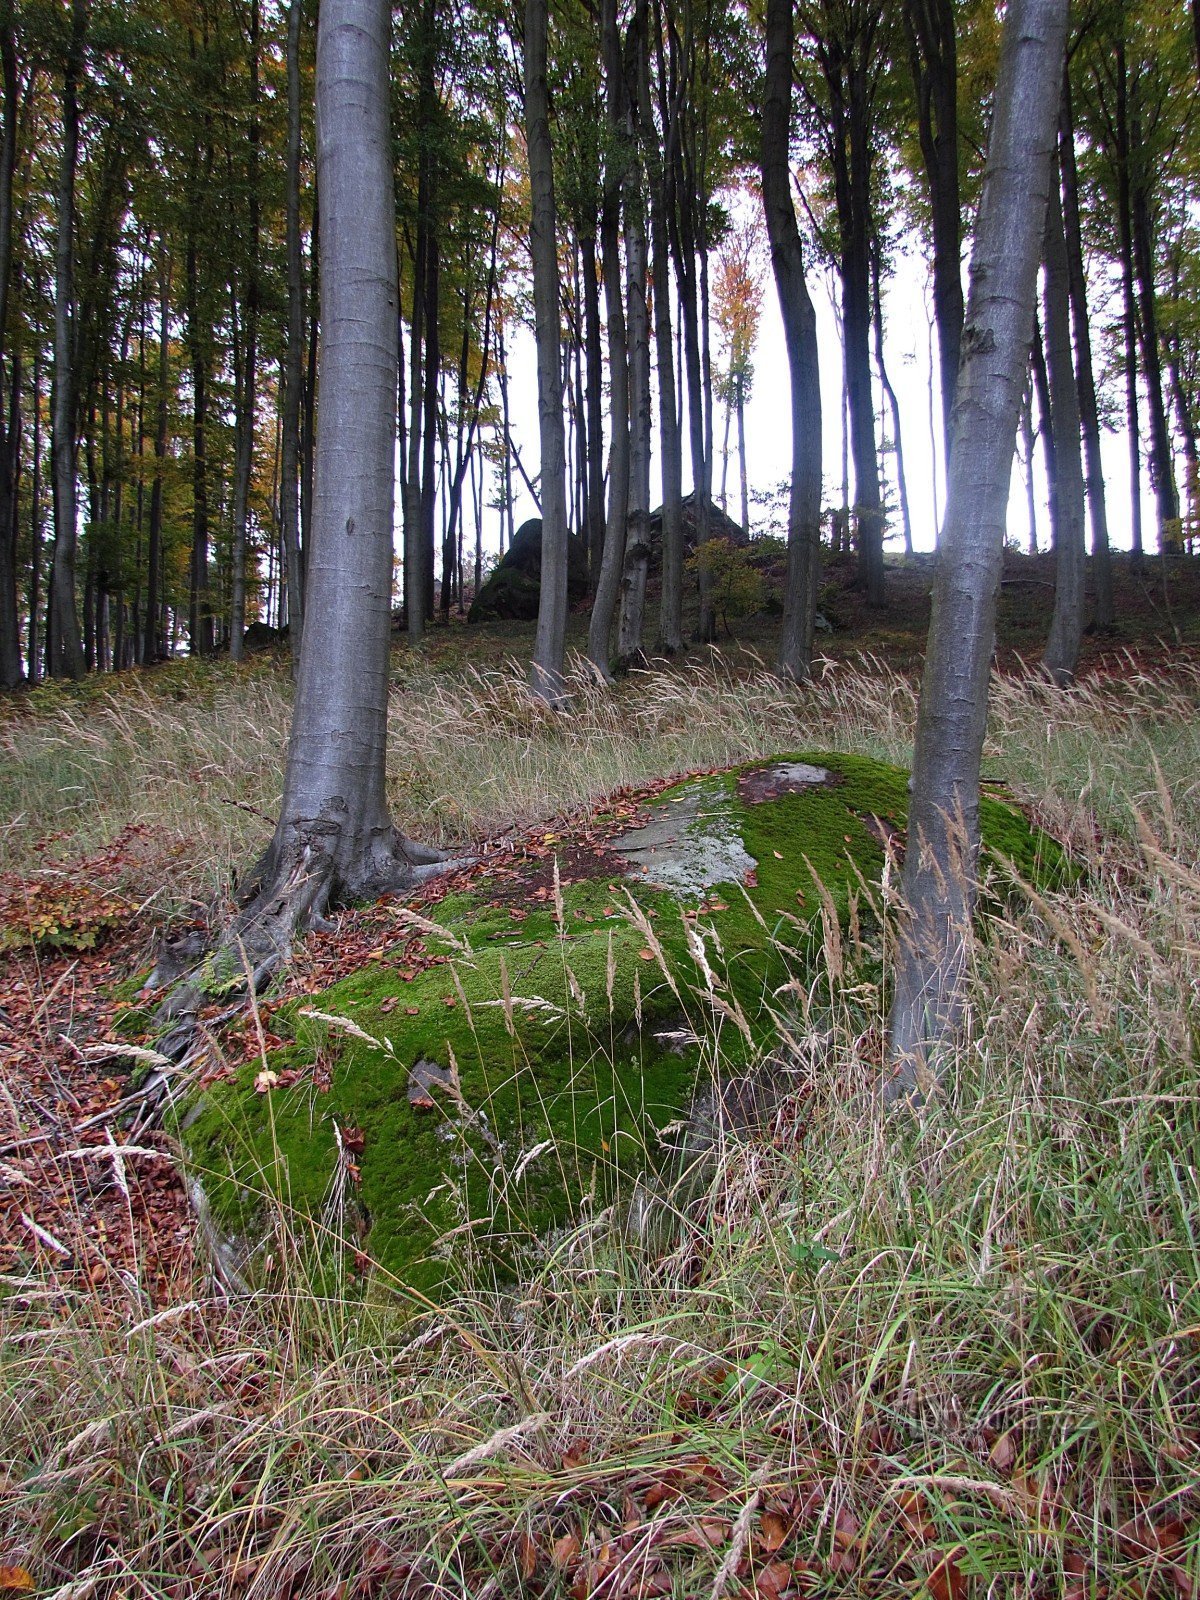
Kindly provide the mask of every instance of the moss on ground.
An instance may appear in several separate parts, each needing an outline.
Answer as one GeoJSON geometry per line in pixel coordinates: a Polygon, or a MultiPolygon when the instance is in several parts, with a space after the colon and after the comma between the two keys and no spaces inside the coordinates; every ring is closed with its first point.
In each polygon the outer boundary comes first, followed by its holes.
{"type": "MultiPolygon", "coordinates": [[[[679,1143],[667,1130],[687,1116],[700,1073],[710,1071],[715,1016],[724,1071],[770,1044],[771,1004],[779,984],[820,959],[822,885],[839,920],[847,919],[851,897],[879,880],[884,858],[881,836],[905,825],[908,774],[864,757],[819,754],[794,757],[829,768],[833,782],[751,804],[739,793],[739,777],[772,765],[761,761],[703,781],[703,812],[736,826],[757,867],[749,882],[721,885],[685,900],[608,875],[563,886],[560,903],[529,901],[519,922],[508,906],[489,903],[486,877],[478,894],[449,897],[436,908],[443,935],[426,936],[441,960],[407,982],[398,971],[411,927],[398,920],[395,963],[385,955],[290,1013],[296,1043],[266,1063],[271,1070],[300,1069],[295,1083],[259,1094],[253,1085],[260,1063],[209,1089],[185,1120],[184,1141],[224,1229],[253,1234],[266,1191],[277,1193],[301,1214],[337,1222],[342,1201],[360,1218],[370,1255],[415,1288],[434,1287],[453,1258],[462,1270],[510,1270],[523,1240],[630,1193],[634,1180],[679,1143]],[[318,1062],[329,1086],[318,1090],[311,1067],[318,1062]],[[715,1000],[703,966],[715,973],[715,1000]]],[[[1032,829],[1018,810],[991,796],[983,801],[984,841],[1035,880],[1064,870],[1058,846],[1032,829]]],[[[657,803],[669,808],[695,781],[664,792],[657,803]]]]}

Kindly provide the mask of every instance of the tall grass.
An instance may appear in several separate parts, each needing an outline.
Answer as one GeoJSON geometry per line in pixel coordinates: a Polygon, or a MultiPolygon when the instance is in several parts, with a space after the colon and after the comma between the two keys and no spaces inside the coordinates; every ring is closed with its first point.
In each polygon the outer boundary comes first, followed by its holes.
{"type": "MultiPolygon", "coordinates": [[[[1187,1596],[1200,1584],[1200,909],[1197,674],[1190,666],[1168,680],[1142,677],[1050,696],[1034,680],[1004,680],[996,695],[988,761],[1060,828],[1086,873],[1060,892],[1015,893],[992,914],[974,953],[966,1029],[942,1091],[920,1123],[882,1115],[871,1090],[879,1068],[888,946],[866,930],[826,952],[829,966],[780,1001],[795,1049],[778,1063],[788,1093],[769,1137],[719,1143],[704,1180],[663,1193],[648,1227],[611,1214],[539,1243],[519,1284],[467,1283],[435,1308],[374,1281],[331,1289],[301,1224],[280,1213],[272,1288],[231,1303],[199,1291],[175,1304],[148,1306],[136,1273],[87,1287],[46,1260],[2,1285],[0,1553],[57,1595],[230,1597],[617,1595],[1187,1596]]],[[[396,806],[412,828],[457,804],[463,834],[579,803],[615,783],[788,746],[837,746],[902,757],[911,731],[912,687],[873,665],[837,668],[807,694],[717,670],[630,685],[617,701],[583,689],[571,720],[534,711],[510,674],[410,684],[397,703],[410,757],[392,773],[396,806]]]]}
{"type": "MultiPolygon", "coordinates": [[[[523,668],[438,672],[419,665],[397,675],[390,704],[389,791],[398,822],[412,835],[457,848],[517,825],[588,805],[611,791],[678,771],[806,747],[859,751],[904,763],[910,755],[917,685],[872,657],[824,664],[816,682],[805,688],[783,685],[748,653],[679,671],[636,672],[614,691],[598,687],[582,660],[573,665],[571,714],[551,712],[527,695],[523,668]]],[[[12,719],[0,729],[0,869],[28,874],[57,859],[90,855],[134,828],[152,831],[156,849],[140,853],[142,889],[169,869],[174,894],[212,900],[266,841],[278,806],[290,710],[290,685],[281,671],[202,676],[203,694],[189,693],[182,668],[176,698],[132,686],[79,703],[58,697],[43,715],[12,719]]],[[[1140,748],[1150,788],[1155,757],[1169,782],[1200,769],[1200,735],[1194,715],[1200,665],[1189,656],[1166,678],[1136,673],[1050,697],[1037,674],[1001,677],[994,688],[989,765],[1074,834],[1094,814],[1107,825],[1127,825],[1127,794],[1115,749],[1140,748]],[[1046,777],[1066,770],[1072,781],[1052,791],[1046,777]]]]}

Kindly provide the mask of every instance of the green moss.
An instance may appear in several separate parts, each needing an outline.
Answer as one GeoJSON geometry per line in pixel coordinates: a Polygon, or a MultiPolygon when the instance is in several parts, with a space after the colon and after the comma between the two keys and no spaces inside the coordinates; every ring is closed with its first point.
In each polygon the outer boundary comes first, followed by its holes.
{"type": "MultiPolygon", "coordinates": [[[[291,1013],[296,1040],[286,1063],[294,1068],[319,1057],[331,1074],[323,1093],[303,1073],[292,1087],[256,1094],[253,1069],[208,1091],[184,1134],[193,1162],[208,1175],[216,1215],[228,1229],[253,1228],[265,1189],[282,1195],[302,1214],[321,1216],[337,1171],[336,1129],[362,1130],[350,1195],[369,1225],[370,1254],[415,1287],[431,1287],[445,1274],[448,1255],[507,1271],[522,1240],[564,1222],[584,1204],[600,1207],[628,1189],[630,1179],[662,1158],[661,1130],[687,1114],[713,1009],[686,930],[685,915],[700,932],[723,999],[745,1016],[749,1040],[734,1025],[722,1028],[723,1066],[770,1040],[769,1001],[793,963],[810,963],[820,942],[820,881],[842,919],[860,879],[877,882],[884,859],[873,818],[902,829],[907,805],[907,774],[863,757],[818,754],[794,757],[828,767],[834,782],[749,805],[738,792],[738,778],[765,762],[704,781],[704,811],[734,823],[758,866],[751,885],[728,884],[682,904],[667,892],[638,886],[634,905],[605,878],[564,887],[561,922],[552,905],[531,904],[520,922],[507,909],[464,894],[443,901],[436,914],[446,938],[427,937],[444,960],[406,982],[400,972],[406,928],[398,933],[396,965],[386,955],[291,1013]],[[457,1089],[428,1088],[424,1109],[409,1102],[410,1071],[419,1060],[456,1074],[457,1089]],[[307,1010],[347,1020],[356,1031],[302,1014],[307,1010]]],[[[990,797],[982,808],[987,842],[1035,878],[1062,856],[1012,807],[990,797]]]]}

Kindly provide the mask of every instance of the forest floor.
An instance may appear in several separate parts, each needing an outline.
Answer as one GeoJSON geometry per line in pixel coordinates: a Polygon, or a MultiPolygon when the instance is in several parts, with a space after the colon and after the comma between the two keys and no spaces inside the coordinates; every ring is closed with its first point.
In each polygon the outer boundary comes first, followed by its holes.
{"type": "MultiPolygon", "coordinates": [[[[1195,1178],[1200,977],[1200,561],[1117,565],[1117,631],[1087,636],[1078,688],[1052,693],[1033,670],[1052,602],[1049,563],[1011,556],[1005,574],[989,763],[1085,869],[1078,885],[1002,908],[981,950],[959,1078],[922,1128],[883,1133],[866,1088],[883,1018],[885,948],[839,952],[840,982],[809,993],[804,1022],[824,1061],[799,1124],[764,1147],[724,1151],[703,1196],[670,1199],[674,1224],[652,1241],[590,1231],[548,1244],[545,1265],[520,1287],[466,1285],[448,1306],[428,1309],[356,1284],[331,1294],[293,1219],[281,1213],[278,1279],[248,1304],[216,1294],[170,1140],[144,1121],[130,1074],[129,1037],[160,928],[206,928],[267,831],[278,793],[290,694],[286,661],[175,664],[70,688],[42,685],[0,707],[0,1391],[0,1593],[276,1596],[707,1595],[1119,1596],[1200,1594],[1200,1199],[1195,1178]]],[[[769,616],[734,620],[730,637],[603,693],[581,677],[571,726],[528,703],[518,669],[533,628],[448,626],[394,659],[392,805],[406,830],[453,847],[487,841],[490,871],[546,872],[552,855],[584,850],[601,800],[633,810],[674,772],[793,749],[848,749],[906,761],[928,608],[928,561],[891,566],[888,611],[871,613],[838,563],[827,572],[817,684],[787,691],[763,670],[775,643],[769,616]]],[[[369,963],[396,930],[384,907],[359,907],[303,942],[278,994],[213,1026],[210,1071],[231,1071],[271,1049],[273,1011],[369,963]]],[[[465,877],[424,891],[424,912],[465,877]]]]}

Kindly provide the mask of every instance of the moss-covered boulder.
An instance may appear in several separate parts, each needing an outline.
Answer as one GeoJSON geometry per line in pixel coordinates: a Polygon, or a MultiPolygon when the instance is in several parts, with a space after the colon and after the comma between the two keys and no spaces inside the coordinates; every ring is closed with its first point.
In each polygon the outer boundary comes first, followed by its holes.
{"type": "MultiPolygon", "coordinates": [[[[397,906],[395,947],[291,1014],[296,1044],[277,1058],[209,1088],[183,1119],[184,1140],[222,1231],[254,1239],[267,1190],[318,1220],[333,1208],[340,1232],[347,1201],[371,1257],[415,1287],[429,1288],[445,1274],[447,1258],[508,1270],[522,1241],[632,1192],[638,1178],[680,1148],[697,1087],[770,1052],[783,985],[819,959],[828,918],[866,915],[863,885],[878,883],[887,851],[902,851],[908,774],[863,757],[809,753],[681,782],[628,815],[595,818],[585,835],[547,842],[558,854],[481,875],[472,893],[454,895],[435,907],[436,925],[397,906]],[[433,961],[416,972],[404,952],[416,933],[433,961]]],[[[1061,868],[1060,852],[1014,808],[994,796],[983,801],[984,842],[1036,878],[1061,868]]]]}

